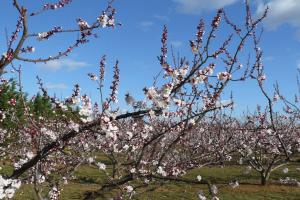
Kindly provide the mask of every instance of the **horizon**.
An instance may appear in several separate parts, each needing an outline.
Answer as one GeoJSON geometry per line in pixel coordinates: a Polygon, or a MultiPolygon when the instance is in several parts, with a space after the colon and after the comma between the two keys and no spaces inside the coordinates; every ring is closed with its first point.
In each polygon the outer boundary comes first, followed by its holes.
{"type": "MultiPolygon", "coordinates": [[[[144,99],[143,88],[151,86],[154,77],[162,69],[156,57],[160,55],[161,44],[160,40],[164,24],[168,27],[169,39],[168,43],[169,51],[169,59],[171,60],[170,48],[172,44],[175,53],[190,58],[192,55],[188,41],[194,39],[198,23],[201,18],[209,25],[218,7],[223,6],[232,21],[237,22],[243,21],[239,17],[244,11],[243,1],[239,0],[215,1],[205,4],[205,0],[192,0],[188,1],[176,0],[170,0],[162,2],[158,0],[143,2],[132,0],[126,2],[118,1],[113,2],[117,12],[116,20],[122,24],[113,30],[103,29],[99,31],[99,38],[92,39],[89,43],[76,48],[68,57],[45,64],[35,64],[18,62],[14,64],[22,64],[24,89],[30,96],[39,92],[35,77],[39,74],[52,96],[55,92],[58,97],[63,98],[70,96],[74,84],[78,83],[82,89],[82,93],[87,93],[95,102],[97,98],[97,85],[88,78],[87,73],[97,73],[101,56],[106,54],[107,60],[105,94],[108,94],[114,60],[120,60],[120,82],[119,97],[121,109],[128,108],[124,100],[125,95],[128,91],[138,100],[144,99]]],[[[296,8],[300,8],[300,3],[292,0],[285,1],[287,5],[283,8],[279,0],[272,0],[265,3],[261,1],[255,1],[251,6],[253,13],[259,14],[264,6],[268,5],[270,9],[264,25],[264,31],[261,45],[267,77],[266,85],[270,94],[272,90],[272,85],[278,81],[284,95],[292,98],[296,92],[296,74],[300,64],[300,52],[296,52],[300,42],[300,36],[297,35],[300,30],[300,18],[295,18],[296,8]]],[[[44,13],[40,16],[31,18],[30,24],[34,32],[40,32],[49,30],[55,26],[70,27],[76,27],[75,19],[81,17],[91,23],[94,19],[106,6],[106,0],[100,3],[86,3],[75,1],[63,9],[44,13]]],[[[243,83],[233,84],[226,90],[225,97],[233,92],[238,113],[254,109],[258,103],[265,105],[265,101],[258,90],[258,86],[253,81],[249,80],[243,83]]],[[[67,47],[67,44],[76,39],[73,34],[70,39],[67,33],[52,37],[49,41],[42,42],[32,39],[30,45],[34,46],[36,50],[32,55],[36,57],[43,56],[48,56],[67,47]]],[[[0,15],[1,19],[8,19],[0,21],[0,34],[5,36],[5,28],[9,34],[14,30],[17,14],[9,1],[1,1],[0,6],[8,8],[0,15]]],[[[36,10],[43,6],[22,1],[20,3],[36,10]]],[[[0,52],[5,52],[5,45],[0,45],[0,52]]],[[[16,77],[10,71],[5,77],[16,77]]],[[[5,44],[5,38],[1,38],[0,43],[5,44]]],[[[226,35],[230,32],[225,28],[226,35]]]]}

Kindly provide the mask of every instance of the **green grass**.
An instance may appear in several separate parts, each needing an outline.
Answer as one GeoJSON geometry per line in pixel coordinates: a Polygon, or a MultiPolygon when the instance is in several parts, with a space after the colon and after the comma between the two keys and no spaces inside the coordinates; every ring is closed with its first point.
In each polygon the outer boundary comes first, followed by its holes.
{"type": "MultiPolygon", "coordinates": [[[[295,171],[299,165],[289,165],[289,171],[286,175],[282,173],[282,168],[277,169],[271,176],[269,185],[261,187],[259,174],[254,171],[247,175],[242,175],[243,167],[235,165],[231,166],[227,166],[223,168],[219,167],[205,167],[193,170],[186,174],[184,178],[195,179],[197,175],[201,175],[204,178],[209,180],[218,185],[219,191],[218,198],[226,200],[291,200],[300,200],[300,188],[293,186],[285,186],[279,184],[279,179],[288,176],[300,180],[300,172],[295,171]],[[227,185],[228,181],[236,178],[236,176],[241,184],[238,188],[233,189],[227,185]]],[[[153,199],[158,200],[182,200],[186,199],[193,200],[197,200],[197,194],[199,190],[203,190],[207,195],[208,193],[207,186],[192,185],[173,183],[159,187],[155,192],[147,192],[135,197],[136,200],[149,200],[153,199]]]]}
{"type": "MultiPolygon", "coordinates": [[[[299,200],[300,190],[299,188],[284,186],[275,186],[277,185],[267,186],[263,187],[258,185],[243,185],[235,189],[233,189],[227,186],[219,186],[219,193],[218,198],[225,200],[261,200],[265,199],[276,200],[274,199],[283,200],[299,200]]],[[[140,200],[153,200],[151,199],[160,200],[198,200],[197,196],[198,190],[202,189],[206,191],[206,187],[192,186],[184,184],[171,184],[173,185],[164,186],[159,188],[154,192],[148,192],[137,196],[133,199],[140,200]]]]}
{"type": "MultiPolygon", "coordinates": [[[[229,166],[225,166],[224,168],[220,167],[205,167],[198,169],[191,170],[185,177],[190,178],[194,178],[198,175],[201,175],[202,177],[207,179],[213,182],[220,183],[224,183],[229,181],[227,180],[232,180],[236,178],[238,179],[240,183],[245,184],[260,184],[260,175],[254,170],[252,170],[250,174],[245,175],[244,173],[243,175],[244,166],[236,165],[233,165],[229,166]]],[[[300,172],[295,169],[298,167],[300,167],[300,163],[296,164],[293,164],[279,168],[273,172],[272,172],[269,180],[269,184],[278,184],[280,178],[288,177],[295,178],[299,180],[300,180],[300,172]],[[290,168],[287,174],[283,174],[282,169],[286,167],[290,168]]]]}
{"type": "MultiPolygon", "coordinates": [[[[213,183],[217,185],[219,189],[219,193],[218,198],[226,200],[263,200],[267,199],[274,200],[296,200],[300,199],[300,188],[293,186],[288,186],[280,185],[278,181],[281,178],[288,176],[300,180],[300,172],[296,171],[296,169],[299,165],[294,164],[289,166],[289,171],[286,175],[282,173],[282,168],[275,171],[271,176],[269,185],[265,186],[259,186],[259,174],[253,171],[247,175],[242,175],[243,166],[233,165],[222,168],[220,167],[205,167],[189,171],[183,178],[195,179],[197,175],[201,175],[203,178],[208,179],[213,183]],[[237,177],[241,184],[238,188],[233,189],[226,184],[230,180],[235,178],[237,177]]],[[[159,185],[159,183],[152,185],[147,188],[140,190],[132,199],[139,200],[197,200],[197,194],[199,190],[202,190],[208,194],[207,185],[191,185],[179,183],[169,182],[168,183],[159,185]]],[[[61,196],[61,200],[82,200],[86,192],[98,190],[103,182],[107,179],[106,175],[95,167],[89,166],[81,166],[75,173],[77,179],[64,186],[61,196]]],[[[14,199],[17,200],[36,200],[32,186],[24,184],[18,192],[14,199]]],[[[111,191],[98,198],[100,200],[108,199],[116,194],[117,191],[111,191]]]]}

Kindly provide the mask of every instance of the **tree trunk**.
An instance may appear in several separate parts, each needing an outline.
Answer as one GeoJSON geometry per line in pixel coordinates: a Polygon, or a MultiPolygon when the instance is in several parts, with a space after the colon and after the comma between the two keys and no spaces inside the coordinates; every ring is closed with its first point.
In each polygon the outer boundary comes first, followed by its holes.
{"type": "Polygon", "coordinates": [[[261,185],[265,186],[265,184],[266,186],[270,175],[270,173],[261,173],[261,185]]]}

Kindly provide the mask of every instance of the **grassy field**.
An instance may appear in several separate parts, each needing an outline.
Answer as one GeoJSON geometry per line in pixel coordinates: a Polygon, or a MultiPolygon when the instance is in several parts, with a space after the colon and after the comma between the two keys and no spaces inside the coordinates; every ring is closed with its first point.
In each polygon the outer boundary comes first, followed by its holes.
{"type": "MultiPolygon", "coordinates": [[[[286,186],[278,184],[279,178],[290,177],[300,179],[300,173],[296,169],[297,165],[290,165],[288,174],[283,174],[281,169],[279,169],[272,174],[268,186],[259,186],[259,175],[253,171],[253,172],[247,175],[242,175],[243,168],[242,166],[232,165],[224,168],[218,167],[206,167],[199,169],[192,170],[185,175],[185,178],[195,179],[197,175],[201,175],[203,178],[211,180],[214,184],[218,185],[219,191],[218,198],[226,200],[262,200],[266,199],[273,200],[300,200],[300,188],[293,186],[286,186]],[[233,179],[237,177],[241,185],[237,188],[233,189],[226,184],[229,180],[233,179]]],[[[160,184],[152,185],[146,190],[141,191],[135,195],[132,199],[141,200],[197,200],[197,194],[200,189],[207,193],[207,185],[190,185],[171,182],[166,184],[160,184]]],[[[63,188],[61,199],[66,200],[70,200],[83,199],[84,194],[89,191],[94,191],[99,189],[99,183],[103,182],[104,174],[94,167],[86,166],[81,166],[76,172],[77,181],[71,182],[63,188]]],[[[14,198],[16,200],[30,200],[36,199],[31,185],[23,185],[14,198]]],[[[114,192],[110,192],[97,199],[108,199],[112,196],[114,192]]]]}

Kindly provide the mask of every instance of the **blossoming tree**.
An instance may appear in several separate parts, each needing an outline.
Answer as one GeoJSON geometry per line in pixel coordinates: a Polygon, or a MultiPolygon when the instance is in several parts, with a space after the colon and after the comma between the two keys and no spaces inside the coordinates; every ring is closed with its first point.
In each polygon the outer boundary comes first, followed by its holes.
{"type": "MultiPolygon", "coordinates": [[[[89,78],[96,82],[101,97],[99,102],[93,103],[90,97],[81,93],[80,86],[76,84],[70,97],[62,101],[48,95],[41,78],[37,78],[43,98],[52,104],[52,117],[43,116],[35,117],[24,96],[20,98],[24,111],[26,123],[13,129],[5,129],[1,125],[1,153],[4,160],[8,160],[13,168],[13,173],[0,178],[0,198],[11,198],[22,183],[34,184],[37,196],[42,200],[45,188],[50,187],[48,195],[50,199],[58,199],[62,185],[73,179],[75,170],[82,164],[96,165],[107,176],[99,191],[87,193],[87,199],[94,199],[108,189],[115,190],[118,197],[129,197],[156,181],[167,183],[171,181],[193,184],[207,184],[213,199],[217,199],[217,187],[199,176],[191,180],[180,177],[188,170],[215,163],[221,163],[230,159],[233,149],[231,145],[232,135],[226,134],[235,120],[230,118],[223,121],[216,117],[219,110],[233,106],[233,100],[223,101],[223,93],[230,83],[254,78],[261,84],[265,79],[260,67],[261,52],[258,48],[258,41],[255,33],[261,22],[266,16],[267,11],[256,19],[252,17],[248,1],[246,1],[245,24],[235,25],[223,9],[219,9],[209,25],[201,19],[197,27],[196,38],[190,41],[192,60],[180,58],[167,59],[168,49],[168,29],[164,27],[161,40],[162,46],[159,61],[162,70],[156,77],[152,85],[144,88],[145,100],[137,100],[128,93],[124,99],[133,108],[131,112],[122,113],[118,107],[118,90],[120,73],[118,60],[113,67],[113,80],[110,86],[110,93],[106,98],[103,94],[104,81],[106,68],[106,56],[101,57],[98,73],[88,73],[89,78]],[[215,50],[211,44],[224,34],[221,25],[230,27],[232,31],[215,50]],[[244,55],[255,53],[254,60],[243,60],[244,55]],[[99,153],[106,158],[106,164],[98,159],[99,153]],[[163,78],[161,85],[157,80],[163,78]],[[219,126],[219,132],[214,128],[219,126]]],[[[110,0],[107,8],[97,16],[91,25],[82,18],[76,19],[78,28],[72,29],[63,29],[57,26],[48,31],[37,33],[29,33],[28,20],[50,10],[60,9],[70,4],[71,0],[62,0],[54,4],[45,4],[41,10],[29,13],[27,8],[21,6],[17,0],[13,0],[13,4],[20,16],[15,30],[8,41],[8,46],[0,61],[0,73],[3,74],[8,65],[12,65],[21,78],[22,69],[14,67],[14,63],[19,61],[35,63],[59,59],[70,54],[73,49],[88,42],[89,38],[94,36],[96,29],[115,27],[115,11],[110,0]],[[79,32],[81,37],[63,51],[59,51],[56,56],[34,59],[23,56],[35,50],[33,46],[24,46],[26,40],[34,37],[41,41],[50,39],[54,34],[79,32]]],[[[1,120],[15,112],[16,99],[10,99],[10,108],[0,111],[1,120]]],[[[198,198],[205,199],[204,193],[200,193],[198,198]]],[[[20,77],[19,82],[21,94],[23,90],[20,77]]],[[[282,145],[283,141],[277,139],[278,145],[282,145]]],[[[4,78],[1,85],[8,84],[4,78]]]]}
{"type": "MultiPolygon", "coordinates": [[[[267,102],[264,110],[258,103],[257,111],[253,114],[247,114],[245,121],[237,125],[235,130],[231,130],[236,133],[233,140],[236,144],[238,150],[241,157],[241,162],[245,162],[249,165],[248,169],[252,168],[261,174],[261,185],[266,185],[271,173],[275,170],[290,163],[296,162],[299,151],[299,105],[298,101],[299,91],[295,95],[295,100],[293,101],[288,100],[280,91],[278,83],[274,87],[275,92],[273,96],[268,93],[264,84],[265,80],[264,69],[261,58],[262,52],[257,46],[258,40],[254,32],[254,42],[256,46],[256,52],[257,62],[255,63],[256,71],[252,76],[257,82],[259,90],[267,102]],[[283,109],[278,111],[275,108],[276,104],[279,104],[283,105],[283,109]]],[[[293,184],[300,184],[297,180],[293,179],[293,184]]],[[[285,168],[284,173],[288,172],[287,168],[285,168]]],[[[298,82],[298,89],[299,87],[299,80],[298,82]]]]}

